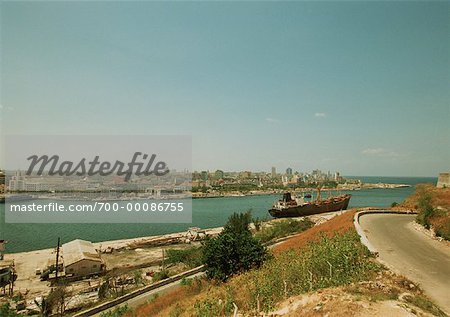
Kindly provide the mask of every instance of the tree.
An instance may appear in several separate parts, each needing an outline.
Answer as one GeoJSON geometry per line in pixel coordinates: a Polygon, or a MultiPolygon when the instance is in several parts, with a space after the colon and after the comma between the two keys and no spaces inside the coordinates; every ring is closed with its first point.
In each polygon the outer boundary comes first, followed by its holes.
{"type": "Polygon", "coordinates": [[[65,285],[59,285],[59,286],[52,290],[49,294],[47,298],[47,302],[51,303],[50,307],[54,307],[58,310],[57,311],[60,316],[64,316],[65,311],[69,303],[68,299],[70,295],[68,291],[67,290],[65,285]]]}
{"type": "Polygon", "coordinates": [[[235,213],[229,217],[228,222],[225,224],[223,232],[225,233],[229,233],[237,235],[244,234],[251,234],[250,230],[249,229],[249,225],[251,222],[252,217],[251,216],[251,210],[248,211],[244,213],[235,213]]]}
{"type": "Polygon", "coordinates": [[[207,276],[214,279],[225,281],[234,274],[248,270],[252,268],[261,266],[267,257],[267,250],[259,241],[253,237],[249,229],[249,225],[251,220],[251,215],[249,211],[248,213],[234,214],[229,218],[222,232],[215,238],[210,238],[204,241],[202,258],[206,268],[207,276]]]}

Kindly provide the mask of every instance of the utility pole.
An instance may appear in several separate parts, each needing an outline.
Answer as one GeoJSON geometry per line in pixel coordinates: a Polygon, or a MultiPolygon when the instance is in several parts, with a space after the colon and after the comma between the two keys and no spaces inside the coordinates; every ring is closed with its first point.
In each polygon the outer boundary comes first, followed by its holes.
{"type": "Polygon", "coordinates": [[[59,259],[60,243],[60,237],[58,237],[57,247],[56,258],[56,269],[55,280],[57,284],[58,281],[59,264],[59,259]]]}

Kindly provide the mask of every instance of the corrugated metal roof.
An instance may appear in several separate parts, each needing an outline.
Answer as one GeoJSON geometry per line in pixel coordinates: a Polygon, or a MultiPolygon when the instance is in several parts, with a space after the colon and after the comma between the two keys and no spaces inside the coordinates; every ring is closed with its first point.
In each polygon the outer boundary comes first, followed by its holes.
{"type": "Polygon", "coordinates": [[[81,260],[88,260],[100,262],[102,261],[100,256],[96,250],[91,242],[83,240],[77,239],[62,245],[64,264],[66,266],[73,264],[81,260]]]}

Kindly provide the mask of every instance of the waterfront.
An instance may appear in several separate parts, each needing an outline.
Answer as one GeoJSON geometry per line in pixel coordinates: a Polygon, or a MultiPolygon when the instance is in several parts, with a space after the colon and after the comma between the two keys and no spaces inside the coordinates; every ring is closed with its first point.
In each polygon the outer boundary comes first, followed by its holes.
{"type": "MultiPolygon", "coordinates": [[[[0,226],[0,239],[8,240],[7,252],[20,252],[46,248],[54,246],[59,236],[65,242],[78,238],[95,242],[165,234],[184,231],[190,227],[212,228],[222,226],[233,212],[240,212],[252,209],[253,217],[266,218],[270,217],[267,211],[271,205],[281,195],[263,195],[259,196],[231,197],[208,199],[193,199],[193,222],[186,224],[4,224],[4,205],[0,204],[1,213],[0,226]]],[[[366,183],[376,183],[409,184],[413,187],[390,189],[372,189],[347,192],[353,195],[348,208],[355,207],[371,206],[378,207],[388,207],[394,202],[401,202],[414,191],[414,184],[427,182],[436,184],[437,178],[375,177],[356,177],[366,183]]]]}

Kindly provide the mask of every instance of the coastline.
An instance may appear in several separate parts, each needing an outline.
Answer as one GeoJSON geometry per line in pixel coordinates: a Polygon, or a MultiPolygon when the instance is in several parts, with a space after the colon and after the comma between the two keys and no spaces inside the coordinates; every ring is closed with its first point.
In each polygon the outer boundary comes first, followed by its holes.
{"type": "MultiPolygon", "coordinates": [[[[200,192],[191,192],[191,199],[216,198],[224,198],[231,197],[235,198],[239,197],[256,196],[260,196],[279,195],[289,190],[287,189],[272,189],[270,190],[255,190],[247,192],[236,191],[224,192],[211,191],[206,193],[200,192]]],[[[340,184],[334,188],[325,188],[320,191],[326,192],[335,191],[347,191],[379,189],[392,189],[412,187],[412,185],[408,184],[382,183],[352,183],[348,184],[340,184]]],[[[308,188],[297,188],[292,190],[292,192],[308,192],[317,190],[317,188],[306,187],[308,188]]],[[[4,204],[6,201],[6,195],[0,195],[0,204],[4,204]]],[[[47,199],[46,197],[37,197],[37,199],[47,199]]],[[[48,199],[57,199],[59,198],[53,197],[48,199]]],[[[32,195],[32,191],[27,194],[32,195]]]]}

